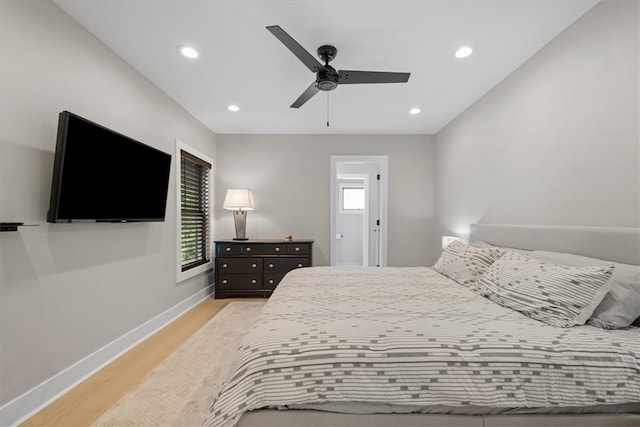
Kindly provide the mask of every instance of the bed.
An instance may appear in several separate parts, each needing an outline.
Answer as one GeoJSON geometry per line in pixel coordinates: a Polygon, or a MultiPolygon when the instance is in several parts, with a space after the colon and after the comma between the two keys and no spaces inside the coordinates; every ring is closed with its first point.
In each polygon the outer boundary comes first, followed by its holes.
{"type": "MultiPolygon", "coordinates": [[[[207,427],[243,426],[379,426],[386,425],[421,426],[582,425],[640,426],[640,327],[606,330],[594,326],[554,327],[496,303],[479,292],[427,267],[401,268],[314,267],[296,270],[287,275],[244,336],[223,388],[215,399],[206,423],[207,427]]],[[[640,265],[640,229],[599,229],[474,225],[472,239],[520,249],[570,249],[583,255],[640,265]],[[558,236],[566,242],[558,246],[558,236]]]]}

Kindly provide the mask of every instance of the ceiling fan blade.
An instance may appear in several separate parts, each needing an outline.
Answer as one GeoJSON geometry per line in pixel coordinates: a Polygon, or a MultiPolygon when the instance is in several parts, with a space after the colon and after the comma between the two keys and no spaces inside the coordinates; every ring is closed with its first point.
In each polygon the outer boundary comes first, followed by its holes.
{"type": "Polygon", "coordinates": [[[315,80],[300,96],[290,107],[291,108],[299,108],[317,93],[319,90],[317,87],[315,80]]]}
{"type": "Polygon", "coordinates": [[[322,67],[321,63],[278,25],[265,27],[277,38],[299,59],[313,72],[317,72],[322,67]]]}
{"type": "Polygon", "coordinates": [[[338,84],[356,84],[379,83],[406,83],[409,79],[410,73],[390,72],[359,71],[348,70],[340,70],[339,73],[338,84]]]}

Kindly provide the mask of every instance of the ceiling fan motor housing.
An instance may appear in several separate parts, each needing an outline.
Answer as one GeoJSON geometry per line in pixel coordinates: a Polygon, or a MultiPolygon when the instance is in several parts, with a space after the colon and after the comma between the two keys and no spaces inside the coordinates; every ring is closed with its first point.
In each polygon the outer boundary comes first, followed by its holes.
{"type": "Polygon", "coordinates": [[[330,91],[334,89],[338,86],[338,81],[339,73],[332,66],[326,65],[317,71],[317,76],[316,80],[317,84],[317,88],[324,91],[330,91]]]}

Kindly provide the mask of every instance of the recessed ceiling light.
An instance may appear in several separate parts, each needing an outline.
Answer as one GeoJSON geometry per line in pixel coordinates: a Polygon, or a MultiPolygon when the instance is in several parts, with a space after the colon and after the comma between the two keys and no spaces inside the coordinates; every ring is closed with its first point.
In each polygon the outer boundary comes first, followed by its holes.
{"type": "Polygon", "coordinates": [[[233,111],[231,112],[235,112],[239,111],[239,107],[237,105],[233,104],[228,106],[228,110],[233,111]]]}
{"type": "Polygon", "coordinates": [[[421,109],[416,107],[414,108],[412,108],[409,112],[410,114],[415,115],[419,114],[421,111],[421,109]]]}
{"type": "Polygon", "coordinates": [[[198,53],[193,47],[187,46],[181,46],[180,48],[179,46],[180,53],[184,56],[188,58],[194,58],[198,57],[198,53]]]}
{"type": "Polygon", "coordinates": [[[468,56],[472,53],[473,49],[471,47],[465,46],[463,47],[462,47],[456,51],[455,56],[458,58],[464,58],[468,56]]]}

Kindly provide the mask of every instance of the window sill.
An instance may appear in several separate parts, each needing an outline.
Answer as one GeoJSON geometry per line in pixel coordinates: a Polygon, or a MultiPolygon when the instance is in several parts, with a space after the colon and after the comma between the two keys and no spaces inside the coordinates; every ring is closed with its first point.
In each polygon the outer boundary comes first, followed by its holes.
{"type": "Polygon", "coordinates": [[[180,265],[177,274],[177,283],[179,283],[200,274],[208,272],[213,270],[213,261],[198,266],[185,271],[181,271],[181,267],[180,265]]]}

